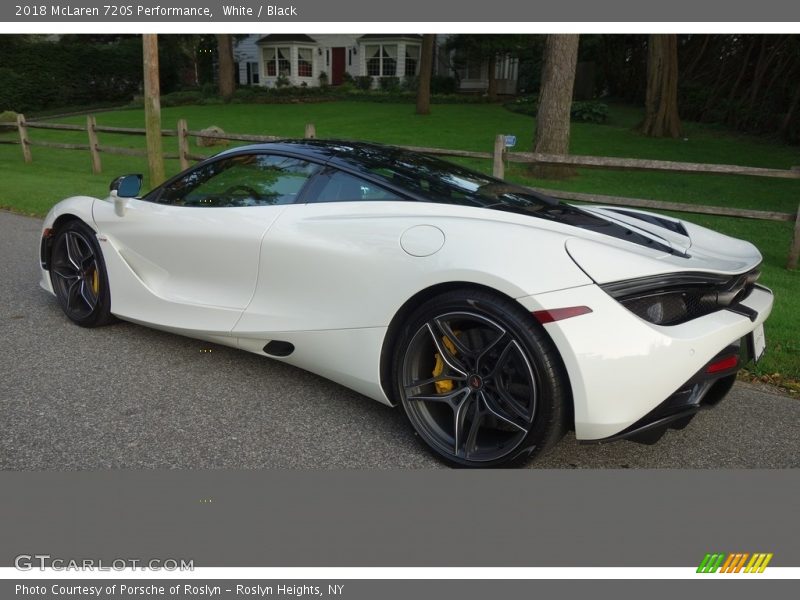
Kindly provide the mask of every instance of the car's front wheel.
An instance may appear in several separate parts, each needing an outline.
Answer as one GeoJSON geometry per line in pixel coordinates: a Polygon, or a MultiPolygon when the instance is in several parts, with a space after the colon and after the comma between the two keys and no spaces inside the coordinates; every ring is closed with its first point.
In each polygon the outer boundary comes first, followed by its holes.
{"type": "Polygon", "coordinates": [[[438,455],[458,465],[479,467],[503,465],[537,455],[560,439],[565,429],[568,397],[567,383],[562,362],[552,342],[537,322],[515,301],[481,290],[464,290],[446,293],[427,302],[414,311],[399,336],[393,368],[394,380],[402,406],[418,434],[438,455]]]}
{"type": "Polygon", "coordinates": [[[73,220],[58,230],[53,241],[50,265],[50,275],[52,286],[61,307],[68,318],[80,326],[95,327],[107,324],[113,320],[110,310],[110,296],[108,280],[102,255],[94,231],[82,222],[73,220]]]}

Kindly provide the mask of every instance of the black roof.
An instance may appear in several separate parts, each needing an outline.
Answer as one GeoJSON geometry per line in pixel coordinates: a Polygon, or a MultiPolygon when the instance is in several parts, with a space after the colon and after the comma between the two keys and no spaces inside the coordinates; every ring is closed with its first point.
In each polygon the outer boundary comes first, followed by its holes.
{"type": "Polygon", "coordinates": [[[256,41],[257,44],[268,43],[295,42],[312,43],[316,43],[316,40],[305,34],[271,34],[263,37],[256,41]]]}
{"type": "Polygon", "coordinates": [[[364,164],[376,161],[391,161],[399,156],[413,154],[409,151],[401,148],[368,142],[341,140],[287,139],[273,142],[236,147],[219,153],[219,155],[256,151],[275,151],[301,155],[320,161],[327,161],[335,158],[334,163],[348,162],[352,167],[354,163],[364,164]]]}

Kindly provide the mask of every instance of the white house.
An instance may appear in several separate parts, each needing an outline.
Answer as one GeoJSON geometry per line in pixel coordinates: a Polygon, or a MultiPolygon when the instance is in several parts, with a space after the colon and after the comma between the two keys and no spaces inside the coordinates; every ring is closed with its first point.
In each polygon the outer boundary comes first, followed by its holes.
{"type": "MultiPolygon", "coordinates": [[[[319,34],[311,36],[304,34],[253,34],[237,41],[234,49],[235,59],[238,63],[240,84],[274,87],[282,77],[288,84],[298,86],[320,86],[320,74],[324,72],[330,85],[340,85],[346,72],[353,77],[363,76],[404,78],[418,75],[422,36],[415,34],[319,34]]],[[[444,51],[447,35],[436,35],[434,73],[438,75],[457,76],[461,91],[482,92],[488,88],[488,67],[486,61],[470,63],[456,73],[452,66],[452,56],[444,51]]],[[[511,57],[498,57],[496,64],[498,92],[502,94],[512,94],[516,92],[518,73],[518,59],[511,57]]]]}
{"type": "Polygon", "coordinates": [[[282,77],[291,85],[319,86],[320,74],[324,72],[330,85],[342,84],[346,72],[352,76],[397,77],[414,76],[418,74],[421,43],[421,36],[412,34],[366,35],[338,34],[320,34],[313,37],[303,34],[272,34],[262,36],[253,34],[237,42],[234,53],[239,66],[239,83],[274,87],[282,77]]]}

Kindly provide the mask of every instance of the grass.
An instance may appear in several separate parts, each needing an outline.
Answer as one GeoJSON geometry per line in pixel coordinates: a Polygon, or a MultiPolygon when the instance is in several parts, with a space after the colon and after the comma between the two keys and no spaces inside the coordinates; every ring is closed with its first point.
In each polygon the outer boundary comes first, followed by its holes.
{"type": "MultiPolygon", "coordinates": [[[[164,128],[173,127],[179,118],[186,118],[194,131],[214,124],[229,132],[301,137],[306,123],[314,122],[320,137],[358,139],[388,143],[490,151],[497,133],[517,135],[519,150],[529,150],[535,120],[490,104],[436,105],[428,117],[413,115],[413,105],[374,104],[361,102],[332,102],[314,104],[181,106],[162,110],[164,128]]],[[[603,125],[575,123],[572,128],[571,152],[577,154],[631,157],[782,168],[800,165],[800,149],[766,139],[735,134],[716,127],[685,122],[683,139],[649,139],[632,131],[642,115],[639,109],[612,104],[609,122],[603,125]]],[[[588,170],[580,170],[576,177],[560,181],[531,179],[523,165],[511,164],[506,178],[531,185],[565,190],[795,213],[800,201],[800,181],[752,177],[588,170]]],[[[0,207],[42,217],[56,201],[73,194],[105,195],[109,180],[117,174],[147,171],[145,159],[102,154],[104,174],[92,176],[88,152],[32,148],[34,163],[25,165],[18,146],[0,145],[0,207]]],[[[792,232],[792,224],[700,215],[675,215],[756,243],[764,256],[762,282],[774,289],[777,301],[767,327],[768,355],[753,371],[758,375],[789,382],[800,379],[800,312],[795,299],[800,291],[800,274],[786,271],[784,267],[792,232]]],[[[97,120],[100,125],[143,127],[141,109],[98,113],[97,120]]],[[[31,139],[86,143],[83,133],[30,129],[31,139]]],[[[144,148],[144,138],[100,133],[101,144],[144,148]]],[[[467,165],[487,172],[491,167],[489,161],[464,161],[467,165]]],[[[165,138],[165,151],[176,152],[176,138],[165,138]]],[[[179,171],[177,160],[166,161],[168,175],[179,171]]],[[[86,123],[83,117],[67,117],[57,122],[86,123]]],[[[0,133],[0,140],[15,137],[16,132],[0,133]]],[[[209,153],[215,150],[195,147],[192,152],[209,153]]]]}

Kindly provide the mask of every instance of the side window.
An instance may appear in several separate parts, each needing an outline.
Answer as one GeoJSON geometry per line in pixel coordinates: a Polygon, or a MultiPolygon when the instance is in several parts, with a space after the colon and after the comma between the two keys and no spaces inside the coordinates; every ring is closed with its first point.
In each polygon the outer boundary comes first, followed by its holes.
{"type": "Polygon", "coordinates": [[[309,202],[341,202],[364,201],[399,201],[404,199],[395,194],[373,183],[341,171],[334,171],[322,175],[324,182],[316,189],[316,193],[313,198],[309,199],[309,202]]]}
{"type": "Polygon", "coordinates": [[[294,203],[306,182],[319,169],[318,165],[294,158],[267,154],[248,154],[217,160],[192,171],[177,181],[166,187],[156,200],[160,203],[188,207],[242,207],[287,204],[294,203]]]}

